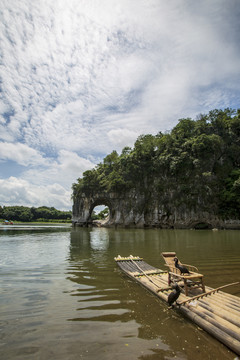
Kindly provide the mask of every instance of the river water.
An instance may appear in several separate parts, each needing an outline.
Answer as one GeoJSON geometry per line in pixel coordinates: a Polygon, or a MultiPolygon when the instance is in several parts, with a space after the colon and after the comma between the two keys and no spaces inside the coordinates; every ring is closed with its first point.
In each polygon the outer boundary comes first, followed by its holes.
{"type": "MultiPolygon", "coordinates": [[[[162,230],[87,228],[72,229],[68,227],[15,227],[7,226],[0,228],[0,359],[5,360],[51,359],[66,360],[84,359],[155,360],[168,359],[207,360],[238,359],[237,355],[185,318],[175,310],[169,310],[165,303],[121,273],[114,261],[114,257],[118,255],[127,256],[131,254],[143,257],[145,261],[152,265],[164,269],[161,251],[175,251],[182,262],[194,265],[205,275],[205,283],[213,288],[240,280],[240,231],[230,231],[162,230]]],[[[240,286],[226,288],[229,293],[240,296],[240,286]]]]}

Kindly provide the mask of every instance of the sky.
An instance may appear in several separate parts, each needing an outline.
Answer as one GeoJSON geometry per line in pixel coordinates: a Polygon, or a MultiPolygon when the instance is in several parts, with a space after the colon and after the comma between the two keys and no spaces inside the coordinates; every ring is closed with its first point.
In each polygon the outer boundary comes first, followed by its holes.
{"type": "Polygon", "coordinates": [[[60,210],[72,210],[71,186],[86,170],[91,169],[101,162],[105,156],[115,150],[120,153],[125,146],[133,146],[138,136],[145,134],[154,134],[171,130],[181,118],[188,117],[195,119],[200,113],[204,114],[213,109],[239,108],[240,90],[240,0],[26,0],[1,0],[0,7],[0,184],[0,206],[21,205],[31,207],[52,206],[60,210]]]}

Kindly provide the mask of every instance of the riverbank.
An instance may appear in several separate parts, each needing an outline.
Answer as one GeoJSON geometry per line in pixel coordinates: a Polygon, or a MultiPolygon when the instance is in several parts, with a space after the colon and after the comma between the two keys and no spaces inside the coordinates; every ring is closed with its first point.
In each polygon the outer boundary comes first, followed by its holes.
{"type": "Polygon", "coordinates": [[[3,225],[25,225],[32,224],[30,225],[39,224],[72,224],[72,221],[70,220],[51,220],[53,219],[47,220],[43,220],[28,222],[30,221],[26,222],[20,221],[10,220],[6,222],[6,220],[4,219],[0,219],[0,224],[3,225]]]}
{"type": "Polygon", "coordinates": [[[8,231],[23,230],[30,230],[55,229],[65,229],[69,230],[72,228],[72,224],[66,223],[54,223],[34,222],[27,222],[29,223],[23,222],[14,222],[13,224],[9,225],[4,224],[0,223],[0,230],[8,231]]]}
{"type": "Polygon", "coordinates": [[[132,222],[127,223],[114,221],[113,219],[108,220],[96,220],[87,222],[79,221],[72,221],[72,227],[95,227],[116,228],[120,228],[127,229],[125,228],[138,229],[175,229],[198,230],[240,230],[240,220],[225,220],[201,219],[193,221],[185,222],[179,222],[149,223],[147,224],[143,222],[136,223],[132,222]]]}

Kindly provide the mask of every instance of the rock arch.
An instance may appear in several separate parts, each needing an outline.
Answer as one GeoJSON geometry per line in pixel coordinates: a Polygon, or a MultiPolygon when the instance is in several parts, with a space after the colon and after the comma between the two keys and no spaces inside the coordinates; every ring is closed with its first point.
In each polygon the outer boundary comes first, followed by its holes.
{"type": "Polygon", "coordinates": [[[114,215],[114,209],[113,209],[111,201],[108,201],[110,200],[103,197],[99,197],[94,201],[91,204],[89,208],[89,216],[87,220],[88,223],[92,222],[91,221],[91,216],[93,211],[96,206],[103,205],[108,207],[109,209],[109,221],[111,221],[112,215],[113,213],[114,215]]]}
{"type": "Polygon", "coordinates": [[[127,196],[123,194],[113,193],[98,193],[87,195],[82,193],[75,197],[73,205],[73,214],[72,219],[73,225],[80,226],[86,226],[91,225],[91,214],[95,206],[102,205],[106,205],[109,209],[109,217],[108,221],[103,226],[129,226],[144,227],[144,201],[142,201],[140,196],[136,202],[136,194],[128,194],[127,196]]]}
{"type": "Polygon", "coordinates": [[[109,209],[109,216],[108,223],[112,223],[115,215],[116,200],[115,202],[113,197],[108,194],[102,193],[98,193],[87,196],[85,194],[81,194],[81,196],[74,199],[73,210],[73,215],[72,220],[74,225],[81,226],[87,226],[92,223],[91,216],[93,210],[96,206],[103,205],[107,206],[109,209]]]}

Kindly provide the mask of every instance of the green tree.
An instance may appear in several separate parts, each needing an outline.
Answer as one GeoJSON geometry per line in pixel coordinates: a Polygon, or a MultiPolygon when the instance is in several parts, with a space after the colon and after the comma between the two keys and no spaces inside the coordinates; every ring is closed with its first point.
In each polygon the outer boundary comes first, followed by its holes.
{"type": "Polygon", "coordinates": [[[33,216],[30,208],[27,208],[22,210],[18,217],[19,222],[20,221],[27,222],[30,222],[33,218],[33,216]]]}
{"type": "Polygon", "coordinates": [[[97,216],[99,217],[97,218],[102,220],[105,219],[109,214],[109,210],[107,206],[106,208],[105,208],[101,211],[99,213],[97,216]]]}
{"type": "Polygon", "coordinates": [[[77,196],[82,193],[88,194],[100,191],[125,193],[133,189],[144,196],[146,205],[154,194],[161,199],[162,203],[166,204],[171,200],[171,205],[176,207],[184,203],[192,207],[201,206],[204,211],[211,208],[215,213],[220,213],[221,203],[224,214],[230,212],[236,214],[234,207],[238,208],[238,202],[239,180],[232,175],[240,169],[240,110],[224,109],[226,110],[212,110],[206,115],[200,114],[195,121],[190,118],[180,119],[177,125],[170,131],[164,134],[160,132],[155,136],[150,134],[139,136],[132,149],[128,147],[124,148],[120,156],[114,151],[105,157],[103,161],[92,170],[85,172],[82,178],[77,180],[77,184],[73,184],[73,196],[77,196]]]}

